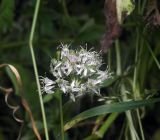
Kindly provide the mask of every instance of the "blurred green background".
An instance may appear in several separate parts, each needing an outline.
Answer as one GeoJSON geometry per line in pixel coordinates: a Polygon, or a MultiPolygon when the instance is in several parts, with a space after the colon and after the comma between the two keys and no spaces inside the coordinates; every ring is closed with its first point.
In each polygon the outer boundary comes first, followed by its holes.
{"type": "MultiPolygon", "coordinates": [[[[56,55],[57,46],[63,43],[71,44],[74,48],[87,43],[88,48],[94,47],[94,49],[99,51],[101,47],[100,42],[101,39],[106,30],[104,10],[104,1],[90,0],[53,0],[43,0],[41,3],[34,38],[34,47],[39,75],[49,75],[49,69],[50,59],[56,55]]],[[[24,98],[28,101],[38,128],[43,138],[44,135],[42,121],[37,90],[31,57],[28,43],[36,0],[0,0],[0,64],[5,63],[11,64],[15,66],[19,72],[21,76],[24,88],[24,98]]],[[[160,87],[160,77],[159,70],[147,46],[152,49],[157,59],[160,60],[160,22],[159,5],[158,0],[156,1],[156,5],[149,3],[155,0],[149,0],[145,3],[143,11],[139,12],[139,8],[143,9],[143,0],[140,0],[140,8],[139,6],[139,2],[135,1],[135,9],[131,15],[125,18],[124,22],[121,27],[122,28],[122,32],[119,38],[121,51],[122,63],[122,69],[124,73],[129,71],[128,78],[132,75],[134,64],[134,56],[137,37],[139,41],[139,46],[143,47],[142,53],[138,57],[140,67],[138,76],[141,92],[145,93],[144,99],[147,93],[157,97],[160,87]]],[[[6,106],[4,95],[0,90],[0,140],[15,140],[19,134],[20,124],[15,121],[12,116],[12,111],[6,106]]],[[[160,110],[159,112],[160,103],[147,108],[145,111],[145,116],[142,120],[145,135],[147,140],[160,140],[160,110]]],[[[50,137],[52,139],[59,139],[60,132],[59,125],[59,112],[57,100],[52,96],[44,96],[44,98],[50,137]]],[[[68,120],[76,114],[99,104],[96,97],[91,98],[86,96],[79,99],[76,103],[68,102],[64,105],[64,114],[65,120],[68,120]]],[[[93,118],[80,126],[71,130],[66,134],[69,140],[79,140],[91,134],[91,132],[95,119],[93,118]]],[[[105,135],[103,140],[118,139],[122,125],[125,119],[124,114],[121,114],[105,135]]],[[[23,116],[25,123],[22,133],[21,140],[32,140],[36,139],[32,129],[30,119],[22,107],[20,110],[20,115],[23,116]]],[[[5,69],[0,70],[0,87],[11,87],[13,86],[5,69]]],[[[114,73],[116,70],[115,51],[114,43],[110,46],[111,62],[111,69],[114,73]]],[[[14,104],[20,104],[19,95],[14,94],[10,97],[9,101],[14,104]]],[[[115,87],[117,86],[110,86],[112,87],[101,89],[104,94],[108,96],[110,92],[116,92],[115,87]]],[[[108,54],[104,54],[104,62],[108,64],[108,54]]],[[[68,101],[68,98],[63,101],[68,101]]]]}

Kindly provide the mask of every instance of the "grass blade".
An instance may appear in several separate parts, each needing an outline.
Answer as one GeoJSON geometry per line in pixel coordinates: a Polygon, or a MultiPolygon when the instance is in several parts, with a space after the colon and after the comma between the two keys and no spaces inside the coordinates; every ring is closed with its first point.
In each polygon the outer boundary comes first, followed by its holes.
{"type": "Polygon", "coordinates": [[[69,129],[75,125],[79,122],[83,120],[87,119],[91,117],[97,116],[103,114],[111,113],[116,112],[122,112],[133,109],[137,109],[137,108],[152,104],[160,101],[160,98],[156,98],[158,99],[143,100],[135,101],[130,101],[118,103],[110,104],[103,105],[89,109],[83,112],[76,116],[70,121],[65,124],[64,129],[65,131],[69,129]]]}

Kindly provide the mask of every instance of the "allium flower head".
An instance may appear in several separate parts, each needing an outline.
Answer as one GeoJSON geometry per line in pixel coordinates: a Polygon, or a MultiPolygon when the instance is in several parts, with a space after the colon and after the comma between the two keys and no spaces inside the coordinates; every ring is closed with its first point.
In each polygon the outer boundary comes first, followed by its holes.
{"type": "Polygon", "coordinates": [[[100,94],[100,86],[103,82],[105,80],[112,77],[108,70],[102,71],[101,72],[100,68],[102,64],[102,59],[100,55],[101,54],[94,51],[88,51],[82,47],[78,50],[74,50],[70,49],[68,45],[63,45],[59,48],[61,49],[60,56],[58,59],[53,58],[51,61],[50,66],[50,71],[52,75],[57,79],[54,81],[46,77],[41,79],[42,87],[42,91],[48,93],[54,93],[56,89],[60,89],[63,93],[69,95],[72,100],[75,101],[75,98],[79,96],[83,95],[86,93],[91,93],[100,94]]]}

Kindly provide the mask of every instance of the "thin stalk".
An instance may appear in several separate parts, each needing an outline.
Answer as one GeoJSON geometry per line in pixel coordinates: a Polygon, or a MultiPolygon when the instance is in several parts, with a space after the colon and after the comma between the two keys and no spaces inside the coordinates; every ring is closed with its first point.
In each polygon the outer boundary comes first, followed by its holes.
{"type": "Polygon", "coordinates": [[[67,18],[69,17],[68,10],[67,9],[66,0],[62,0],[62,4],[64,13],[67,18]]]}
{"type": "Polygon", "coordinates": [[[142,140],[145,140],[143,129],[140,116],[139,111],[139,109],[136,109],[138,120],[139,125],[141,134],[142,140]]]}
{"type": "MultiPolygon", "coordinates": [[[[137,30],[137,34],[136,45],[135,60],[135,64],[136,64],[134,69],[133,82],[133,93],[135,98],[140,97],[139,89],[136,84],[137,82],[138,71],[137,66],[138,58],[139,54],[138,51],[139,47],[139,43],[140,37],[138,29],[137,30]]],[[[138,122],[140,130],[140,132],[142,140],[145,140],[144,134],[142,126],[141,119],[139,113],[139,109],[136,109],[138,122]]]]}
{"type": "Polygon", "coordinates": [[[143,14],[147,1],[148,0],[143,0],[141,11],[141,14],[143,14]]]}
{"type": "Polygon", "coordinates": [[[138,0],[138,14],[140,14],[141,10],[141,0],[138,0]]]}
{"type": "MultiPolygon", "coordinates": [[[[131,138],[133,140],[139,140],[139,138],[134,126],[132,115],[130,110],[125,112],[127,118],[129,130],[130,130],[131,138]]],[[[121,86],[121,93],[123,93],[123,95],[126,91],[125,86],[123,83],[121,86]]],[[[124,95],[122,98],[123,101],[126,101],[127,100],[127,96],[124,95]]]]}
{"type": "MultiPolygon", "coordinates": [[[[137,66],[136,64],[135,66],[133,80],[133,92],[135,97],[140,96],[139,89],[136,85],[138,73],[137,66]]],[[[136,109],[138,121],[139,126],[142,140],[145,140],[144,134],[143,130],[140,116],[139,111],[139,109],[136,109]]],[[[139,0],[138,3],[138,8],[139,14],[140,14],[142,15],[144,11],[144,10],[147,0],[143,0],[142,5],[141,4],[141,0],[139,0]]],[[[136,48],[135,60],[135,64],[137,63],[138,59],[138,55],[139,41],[140,37],[138,29],[137,28],[137,33],[136,48]]],[[[142,48],[144,46],[141,46],[141,50],[142,48]]],[[[141,51],[140,54],[141,56],[141,51]]]]}
{"type": "MultiPolygon", "coordinates": [[[[61,134],[62,140],[64,140],[64,127],[63,114],[63,110],[62,99],[62,95],[60,95],[60,100],[59,98],[60,102],[59,100],[60,111],[60,115],[61,127],[61,134]]],[[[61,94],[61,93],[60,92],[60,94],[61,94]]]]}
{"type": "Polygon", "coordinates": [[[155,55],[150,46],[147,44],[147,46],[155,62],[159,70],[160,70],[160,64],[155,55]]]}
{"type": "Polygon", "coordinates": [[[107,119],[103,124],[101,128],[95,133],[98,134],[99,137],[103,138],[104,134],[108,131],[109,128],[116,119],[118,117],[119,113],[115,113],[117,112],[110,114],[110,115],[107,119]]]}
{"type": "Polygon", "coordinates": [[[127,134],[125,132],[126,130],[125,129],[127,126],[125,122],[124,122],[121,128],[120,133],[120,134],[117,140],[122,140],[123,135],[127,134]]]}
{"type": "MultiPolygon", "coordinates": [[[[131,113],[131,111],[126,111],[126,113],[125,111],[128,122],[131,135],[132,140],[136,140],[139,139],[134,127],[133,121],[131,113]]],[[[121,75],[122,74],[121,61],[121,57],[120,53],[121,55],[119,42],[120,41],[116,40],[116,53],[117,67],[117,75],[121,75]]],[[[124,94],[125,92],[125,87],[123,83],[121,86],[121,94],[124,94]]],[[[126,96],[122,96],[122,100],[125,101],[127,100],[127,97],[126,96]]]]}
{"type": "Polygon", "coordinates": [[[117,74],[118,76],[122,74],[121,65],[121,58],[120,51],[119,42],[120,41],[116,40],[116,52],[117,66],[117,74]]]}
{"type": "Polygon", "coordinates": [[[127,121],[124,134],[125,136],[125,140],[128,140],[128,126],[129,128],[128,123],[127,121]]]}
{"type": "Polygon", "coordinates": [[[110,72],[111,69],[111,49],[109,49],[108,54],[108,68],[110,72]]]}
{"type": "Polygon", "coordinates": [[[133,83],[133,91],[136,97],[137,97],[136,89],[137,75],[137,67],[138,55],[139,41],[139,33],[137,29],[137,33],[136,46],[135,59],[135,66],[134,70],[133,83]]]}
{"type": "Polygon", "coordinates": [[[138,137],[134,127],[133,121],[131,113],[131,111],[126,111],[127,121],[128,119],[128,124],[131,136],[132,140],[137,140],[138,137]]]}
{"type": "Polygon", "coordinates": [[[45,136],[46,140],[49,140],[48,130],[47,125],[45,113],[45,109],[44,108],[42,96],[41,91],[39,79],[38,73],[37,66],[34,53],[33,46],[33,41],[35,30],[37,20],[39,8],[40,6],[40,0],[37,0],[35,8],[33,20],[30,34],[29,41],[29,45],[32,59],[34,71],[36,79],[36,82],[38,90],[39,97],[41,110],[43,121],[44,128],[45,134],[45,136]]]}

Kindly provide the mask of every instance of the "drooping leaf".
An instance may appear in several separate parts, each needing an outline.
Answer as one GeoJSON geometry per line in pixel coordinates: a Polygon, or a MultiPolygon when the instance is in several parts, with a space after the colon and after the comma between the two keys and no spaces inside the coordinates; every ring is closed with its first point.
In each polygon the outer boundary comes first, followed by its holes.
{"type": "Polygon", "coordinates": [[[86,119],[96,116],[109,113],[118,112],[123,112],[129,110],[134,109],[148,105],[155,103],[160,101],[160,98],[158,98],[156,99],[147,100],[131,101],[118,103],[110,104],[103,105],[89,109],[83,112],[76,116],[70,121],[65,124],[64,129],[65,131],[69,129],[75,125],[79,122],[86,119]]]}

